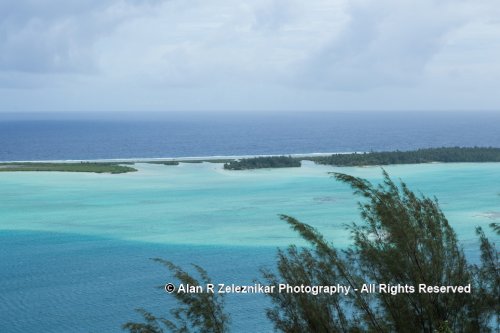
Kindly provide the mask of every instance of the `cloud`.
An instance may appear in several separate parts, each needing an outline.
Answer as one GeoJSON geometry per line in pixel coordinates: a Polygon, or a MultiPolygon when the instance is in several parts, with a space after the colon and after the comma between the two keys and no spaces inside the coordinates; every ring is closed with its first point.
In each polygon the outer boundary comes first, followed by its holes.
{"type": "Polygon", "coordinates": [[[396,4],[392,1],[353,1],[349,9],[350,20],[344,27],[341,33],[334,37],[320,50],[312,53],[299,73],[299,80],[302,85],[327,89],[352,90],[361,90],[388,85],[404,85],[413,84],[423,77],[426,66],[444,45],[446,35],[464,23],[463,19],[449,13],[451,8],[435,1],[408,1],[402,0],[396,4]]]}
{"type": "Polygon", "coordinates": [[[114,28],[125,20],[144,13],[146,9],[160,2],[151,0],[130,0],[126,1],[106,0],[63,1],[57,0],[20,0],[15,2],[1,2],[0,7],[0,70],[12,72],[45,73],[73,72],[80,73],[87,73],[97,70],[95,62],[96,56],[93,52],[93,45],[102,36],[112,32],[114,28]]]}
{"type": "Polygon", "coordinates": [[[391,106],[471,105],[480,99],[482,105],[500,106],[499,98],[486,94],[498,88],[500,46],[497,42],[500,38],[500,10],[495,1],[451,0],[394,1],[384,0],[201,0],[21,0],[0,3],[0,97],[4,102],[4,108],[34,108],[55,109],[91,108],[136,109],[205,109],[367,108],[387,108],[387,96],[396,96],[391,106]],[[14,88],[26,93],[13,93],[14,88]]]}

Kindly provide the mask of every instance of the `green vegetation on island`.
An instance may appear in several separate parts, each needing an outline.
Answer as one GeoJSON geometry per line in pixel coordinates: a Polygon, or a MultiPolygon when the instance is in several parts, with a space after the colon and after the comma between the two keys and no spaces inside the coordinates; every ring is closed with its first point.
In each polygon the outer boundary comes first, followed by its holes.
{"type": "Polygon", "coordinates": [[[0,172],[27,171],[48,171],[71,172],[79,172],[102,173],[118,174],[137,171],[137,169],[117,163],[99,162],[81,162],[77,163],[73,162],[62,163],[36,162],[22,162],[18,163],[0,163],[0,172]]]}
{"type": "MultiPolygon", "coordinates": [[[[453,229],[438,205],[438,201],[412,192],[404,183],[395,184],[384,171],[384,181],[378,186],[363,179],[344,174],[334,173],[336,179],[350,186],[361,201],[358,206],[361,214],[361,221],[347,226],[352,236],[352,245],[345,249],[340,249],[330,242],[316,229],[289,216],[281,215],[282,219],[310,245],[302,248],[293,245],[278,251],[275,270],[263,270],[261,286],[273,286],[275,290],[264,294],[271,302],[266,313],[276,332],[291,333],[355,333],[368,332],[385,333],[408,332],[431,333],[472,332],[497,332],[500,324],[500,275],[499,254],[494,243],[490,242],[481,228],[476,229],[480,255],[474,263],[469,262],[453,229]],[[350,288],[348,292],[319,291],[319,287],[350,288]],[[279,291],[281,286],[293,286],[295,291],[279,291]]],[[[212,333],[225,333],[230,331],[230,316],[224,309],[224,294],[214,293],[206,289],[206,285],[212,282],[207,272],[196,264],[190,273],[166,260],[155,259],[168,268],[179,284],[202,288],[194,293],[171,289],[179,307],[170,309],[170,315],[158,316],[143,309],[137,310],[143,317],[143,322],[128,322],[122,327],[131,333],[199,332],[212,333]]]]}
{"type": "Polygon", "coordinates": [[[340,166],[366,166],[400,164],[416,164],[438,162],[446,163],[461,162],[500,162],[500,148],[486,147],[443,147],[439,148],[429,148],[410,151],[372,152],[358,153],[336,154],[325,156],[305,156],[301,157],[279,156],[255,157],[229,161],[225,163],[224,168],[228,170],[241,170],[265,168],[300,167],[300,161],[305,160],[312,161],[317,164],[340,166]]]}
{"type": "Polygon", "coordinates": [[[379,165],[402,164],[413,164],[437,162],[451,163],[454,162],[500,162],[500,148],[484,147],[443,147],[439,148],[432,148],[409,151],[376,152],[362,153],[338,154],[327,156],[304,157],[303,160],[311,160],[318,164],[341,166],[364,166],[379,165]]]}
{"type": "Polygon", "coordinates": [[[245,170],[249,169],[270,168],[277,168],[300,167],[301,163],[300,159],[289,156],[270,156],[268,157],[262,157],[246,158],[239,160],[232,161],[224,164],[224,169],[231,170],[245,170]]]}
{"type": "Polygon", "coordinates": [[[137,171],[134,167],[126,166],[138,163],[158,164],[170,166],[175,166],[181,163],[224,163],[224,170],[244,170],[266,168],[277,168],[300,167],[303,160],[312,161],[317,164],[340,166],[366,166],[400,164],[413,164],[439,162],[445,163],[460,162],[500,162],[500,148],[486,147],[443,147],[439,148],[420,149],[412,151],[372,152],[362,153],[334,154],[326,156],[303,156],[299,157],[285,156],[268,156],[237,159],[231,158],[177,159],[171,160],[137,161],[107,162],[68,162],[62,163],[50,162],[18,162],[0,163],[0,171],[46,171],[79,172],[108,173],[116,174],[137,171]]]}

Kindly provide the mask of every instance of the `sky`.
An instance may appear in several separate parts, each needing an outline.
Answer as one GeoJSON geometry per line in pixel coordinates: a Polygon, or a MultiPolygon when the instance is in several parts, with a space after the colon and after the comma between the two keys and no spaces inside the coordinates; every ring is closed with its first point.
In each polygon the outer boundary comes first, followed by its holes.
{"type": "Polygon", "coordinates": [[[496,0],[235,0],[2,0],[0,4],[0,112],[75,111],[248,111],[425,110],[500,110],[500,7],[496,0]]]}

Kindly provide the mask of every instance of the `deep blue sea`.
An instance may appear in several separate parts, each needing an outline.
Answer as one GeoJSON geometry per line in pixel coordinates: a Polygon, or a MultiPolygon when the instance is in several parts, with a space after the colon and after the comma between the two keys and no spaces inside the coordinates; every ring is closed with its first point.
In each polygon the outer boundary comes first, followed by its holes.
{"type": "Polygon", "coordinates": [[[0,161],[25,160],[63,160],[170,157],[213,156],[312,153],[394,150],[406,150],[418,148],[445,146],[500,146],[500,113],[484,112],[308,112],[297,113],[276,112],[272,113],[215,113],[115,114],[111,113],[93,114],[31,114],[26,115],[0,114],[0,161]]]}
{"type": "MultiPolygon", "coordinates": [[[[329,171],[345,172],[377,182],[381,179],[380,167],[337,168],[304,162],[301,168],[264,170],[226,171],[217,163],[182,163],[178,166],[138,163],[138,172],[115,175],[101,174],[45,172],[0,172],[0,333],[86,333],[121,332],[123,322],[140,319],[133,309],[143,307],[156,314],[168,316],[175,303],[172,297],[156,287],[173,280],[167,270],[148,259],[159,256],[189,269],[191,263],[203,265],[216,283],[252,284],[260,276],[259,267],[274,268],[277,247],[303,243],[277,216],[282,213],[291,215],[318,228],[330,240],[340,247],[351,242],[343,225],[359,220],[356,201],[348,187],[331,179],[329,171]]],[[[311,153],[398,150],[445,146],[500,146],[500,113],[414,112],[338,112],[334,113],[250,113],[86,114],[0,114],[0,161],[31,160],[75,160],[311,153]]],[[[404,179],[412,189],[436,197],[463,245],[469,259],[477,261],[478,247],[475,228],[500,220],[500,163],[453,163],[389,166],[385,169],[394,177],[404,179]]],[[[233,295],[226,296],[227,309],[232,315],[232,333],[271,332],[272,326],[264,312],[270,301],[262,295],[233,295]]]]}

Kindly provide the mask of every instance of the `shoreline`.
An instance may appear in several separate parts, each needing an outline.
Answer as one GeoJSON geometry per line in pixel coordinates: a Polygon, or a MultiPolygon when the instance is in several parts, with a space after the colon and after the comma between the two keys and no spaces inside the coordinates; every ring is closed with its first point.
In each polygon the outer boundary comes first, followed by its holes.
{"type": "Polygon", "coordinates": [[[129,163],[133,162],[140,163],[146,163],[152,161],[158,162],[165,161],[211,161],[225,159],[237,159],[261,157],[289,156],[294,157],[314,157],[335,155],[354,154],[354,153],[361,154],[366,152],[349,151],[351,152],[323,152],[307,153],[285,154],[266,154],[244,155],[223,155],[201,156],[175,157],[156,157],[134,158],[124,158],[102,159],[76,159],[54,160],[16,160],[0,161],[0,164],[13,163],[77,163],[84,162],[107,163],[129,163]]]}
{"type": "Polygon", "coordinates": [[[225,170],[243,170],[254,169],[300,167],[302,162],[307,160],[317,164],[345,167],[350,166],[375,166],[406,164],[476,162],[500,162],[500,148],[486,147],[438,147],[413,150],[414,151],[360,152],[313,153],[308,153],[281,155],[247,155],[179,157],[129,158],[78,160],[60,160],[18,161],[0,162],[0,171],[4,172],[13,171],[57,171],[80,172],[113,173],[122,173],[139,171],[132,166],[138,164],[160,164],[172,166],[182,163],[207,163],[222,164],[225,170]]]}

